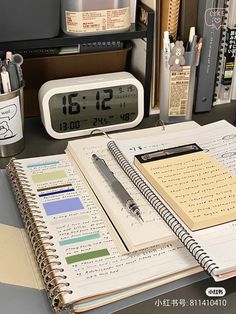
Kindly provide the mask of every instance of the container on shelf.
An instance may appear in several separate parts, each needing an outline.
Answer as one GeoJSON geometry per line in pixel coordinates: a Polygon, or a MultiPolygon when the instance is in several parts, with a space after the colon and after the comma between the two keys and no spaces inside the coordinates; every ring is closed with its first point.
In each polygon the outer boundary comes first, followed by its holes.
{"type": "Polygon", "coordinates": [[[0,42],[17,41],[22,40],[39,39],[56,37],[59,33],[60,29],[60,0],[0,0],[0,42]]]}
{"type": "Polygon", "coordinates": [[[101,0],[97,1],[91,0],[61,0],[61,17],[62,29],[66,34],[70,35],[79,36],[83,35],[112,33],[117,32],[124,31],[129,29],[131,23],[130,14],[130,0],[101,0]]]}

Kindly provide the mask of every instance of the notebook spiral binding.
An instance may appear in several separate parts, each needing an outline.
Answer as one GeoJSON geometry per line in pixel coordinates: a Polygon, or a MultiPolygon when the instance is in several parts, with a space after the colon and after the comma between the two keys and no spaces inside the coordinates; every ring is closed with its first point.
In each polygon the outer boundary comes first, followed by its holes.
{"type": "Polygon", "coordinates": [[[221,38],[218,57],[218,61],[215,79],[215,89],[214,94],[213,101],[215,104],[220,103],[221,93],[221,80],[223,75],[224,67],[224,55],[226,47],[226,39],[227,27],[227,23],[229,16],[229,4],[230,0],[225,0],[225,4],[224,7],[225,13],[223,18],[222,19],[222,25],[221,38]]]}
{"type": "Polygon", "coordinates": [[[60,297],[64,294],[71,293],[73,292],[67,288],[69,284],[66,280],[67,278],[64,273],[64,269],[60,266],[61,264],[56,253],[56,249],[53,247],[52,238],[44,221],[36,201],[36,196],[31,189],[23,168],[20,163],[13,158],[8,165],[6,169],[10,179],[11,183],[26,230],[28,233],[36,259],[40,268],[49,299],[55,311],[59,312],[64,309],[62,301],[60,297]]]}
{"type": "Polygon", "coordinates": [[[210,275],[217,269],[219,268],[201,247],[195,240],[179,222],[157,196],[148,186],[138,173],[130,164],[126,159],[114,141],[109,141],[107,145],[109,149],[113,156],[129,178],[158,213],[173,231],[185,246],[206,272],[210,275]]]}
{"type": "Polygon", "coordinates": [[[168,29],[167,29],[172,36],[175,40],[177,36],[178,22],[179,15],[180,1],[178,0],[170,0],[170,7],[168,19],[168,29]]]}

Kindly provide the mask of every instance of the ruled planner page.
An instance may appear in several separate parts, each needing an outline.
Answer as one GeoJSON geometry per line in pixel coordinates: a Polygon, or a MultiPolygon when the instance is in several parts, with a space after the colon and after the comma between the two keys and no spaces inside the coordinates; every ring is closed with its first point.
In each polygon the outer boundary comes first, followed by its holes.
{"type": "MultiPolygon", "coordinates": [[[[48,260],[52,262],[52,267],[57,269],[54,273],[57,282],[61,284],[61,290],[73,290],[72,295],[65,292],[62,296],[66,304],[80,300],[86,300],[91,297],[98,295],[102,296],[112,292],[115,296],[110,298],[110,301],[124,297],[125,292],[116,296],[116,291],[136,286],[129,294],[135,294],[139,285],[150,282],[158,278],[177,278],[189,274],[188,270],[195,272],[199,269],[196,262],[191,255],[181,244],[178,240],[171,242],[166,242],[152,248],[127,255],[121,255],[113,241],[104,222],[100,205],[92,193],[82,175],[74,168],[66,155],[51,156],[27,159],[17,161],[23,168],[32,191],[35,195],[36,203],[41,216],[39,224],[43,222],[49,233],[53,238],[45,241],[53,244],[56,252],[52,254],[48,253],[48,260]],[[62,284],[66,282],[70,284],[68,288],[62,284]],[[64,274],[67,278],[57,277],[64,274]],[[53,264],[60,261],[60,265],[53,264]],[[61,273],[60,269],[65,269],[61,273]]],[[[151,284],[155,286],[161,283],[157,281],[151,284]]]]}
{"type": "MultiPolygon", "coordinates": [[[[107,147],[108,138],[102,136],[88,138],[70,141],[67,150],[85,175],[90,185],[101,202],[104,209],[122,238],[129,251],[134,251],[162,243],[168,241],[175,241],[176,237],[172,231],[165,223],[162,219],[153,209],[146,199],[134,185],[126,175],[110,153],[107,147]],[[114,192],[107,181],[93,162],[92,158],[92,154],[96,154],[103,159],[115,176],[121,183],[140,208],[144,222],[142,222],[136,217],[131,215],[114,192]]],[[[154,128],[126,132],[119,134],[114,134],[115,137],[120,137],[127,138],[130,145],[132,142],[131,138],[135,139],[145,133],[152,143],[155,139],[157,134],[163,134],[162,127],[156,127],[154,128]]],[[[189,122],[176,126],[168,127],[166,132],[174,135],[174,131],[183,128],[200,127],[194,123],[189,122]]]]}

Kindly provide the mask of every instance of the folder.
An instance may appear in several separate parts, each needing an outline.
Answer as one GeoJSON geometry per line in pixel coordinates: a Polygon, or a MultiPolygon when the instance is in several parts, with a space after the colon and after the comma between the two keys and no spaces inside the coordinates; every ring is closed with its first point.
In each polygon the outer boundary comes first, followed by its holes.
{"type": "Polygon", "coordinates": [[[194,108],[195,112],[199,112],[210,111],[212,107],[215,87],[215,77],[217,70],[217,66],[218,54],[220,43],[221,35],[222,19],[222,15],[217,19],[214,18],[214,13],[217,9],[219,13],[223,12],[225,1],[223,0],[199,0],[198,9],[197,32],[198,36],[204,38],[204,42],[203,47],[201,53],[201,59],[197,75],[198,83],[196,89],[195,105],[194,108]]]}
{"type": "Polygon", "coordinates": [[[218,61],[217,73],[216,78],[215,90],[214,94],[215,94],[214,104],[216,105],[220,104],[229,103],[233,95],[234,89],[234,82],[233,77],[235,58],[232,48],[236,45],[235,35],[236,27],[235,29],[236,23],[236,5],[235,1],[231,0],[227,0],[225,5],[225,9],[224,26],[222,27],[221,44],[221,48],[219,52],[218,61]]]}

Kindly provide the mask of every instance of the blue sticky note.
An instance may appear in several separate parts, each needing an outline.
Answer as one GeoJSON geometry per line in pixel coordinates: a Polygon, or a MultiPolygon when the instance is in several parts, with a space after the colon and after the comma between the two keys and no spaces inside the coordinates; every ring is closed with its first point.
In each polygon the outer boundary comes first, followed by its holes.
{"type": "Polygon", "coordinates": [[[47,215],[47,216],[60,214],[68,212],[75,211],[83,209],[83,205],[78,197],[74,198],[72,198],[56,201],[45,203],[43,205],[44,208],[47,215]]]}

